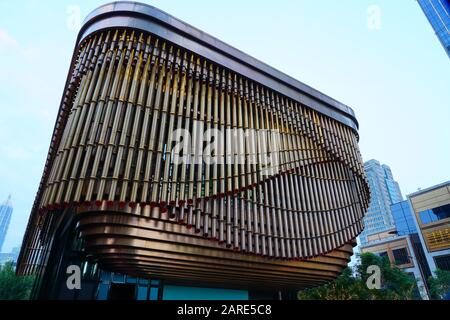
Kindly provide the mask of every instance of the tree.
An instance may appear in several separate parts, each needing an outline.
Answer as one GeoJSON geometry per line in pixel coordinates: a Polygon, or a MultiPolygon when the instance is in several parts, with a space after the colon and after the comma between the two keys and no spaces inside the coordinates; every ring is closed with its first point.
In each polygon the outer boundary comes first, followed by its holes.
{"type": "Polygon", "coordinates": [[[430,294],[432,299],[444,299],[444,297],[450,293],[450,271],[443,270],[437,269],[435,272],[435,276],[430,276],[428,280],[430,294]]]}
{"type": "Polygon", "coordinates": [[[302,300],[409,300],[414,298],[413,292],[416,285],[415,279],[405,272],[394,266],[392,266],[387,257],[382,257],[369,253],[360,254],[360,261],[353,270],[347,267],[337,279],[327,284],[314,288],[298,292],[298,298],[302,300]],[[369,289],[366,283],[371,274],[367,274],[368,266],[378,266],[381,274],[381,289],[369,289]]]}
{"type": "Polygon", "coordinates": [[[353,270],[347,267],[343,271],[341,275],[334,281],[318,287],[298,292],[298,298],[301,300],[353,300],[364,299],[364,289],[362,285],[362,281],[353,276],[353,270]]]}
{"type": "Polygon", "coordinates": [[[397,267],[392,265],[387,257],[383,257],[370,253],[365,253],[361,255],[361,261],[357,268],[357,276],[362,279],[363,283],[365,284],[369,275],[367,274],[367,270],[370,265],[376,265],[380,267],[381,273],[381,282],[382,286],[380,290],[375,289],[371,290],[364,286],[369,292],[369,298],[372,300],[409,300],[413,299],[413,294],[416,284],[415,278],[397,267]]]}
{"type": "Polygon", "coordinates": [[[29,299],[29,298],[34,280],[34,276],[16,276],[12,262],[8,262],[1,266],[0,264],[0,300],[25,300],[29,299]]]}

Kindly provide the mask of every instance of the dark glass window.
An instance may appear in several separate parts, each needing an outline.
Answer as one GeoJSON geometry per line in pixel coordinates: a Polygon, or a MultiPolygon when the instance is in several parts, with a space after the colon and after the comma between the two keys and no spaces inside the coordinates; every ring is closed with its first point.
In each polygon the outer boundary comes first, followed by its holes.
{"type": "Polygon", "coordinates": [[[162,299],[163,281],[156,279],[151,279],[139,278],[118,273],[114,273],[106,271],[100,271],[99,276],[100,283],[98,285],[96,300],[134,299],[139,300],[158,300],[162,299]]]}
{"type": "Polygon", "coordinates": [[[436,257],[434,258],[436,265],[436,266],[438,269],[450,271],[450,255],[445,255],[447,256],[436,257]]]}
{"type": "Polygon", "coordinates": [[[109,300],[134,300],[136,295],[135,290],[136,290],[135,285],[131,284],[114,283],[110,285],[109,300]]]}
{"type": "Polygon", "coordinates": [[[448,218],[450,218],[450,204],[446,205],[427,210],[419,212],[419,215],[421,220],[423,224],[427,224],[441,220],[448,218]]]}
{"type": "Polygon", "coordinates": [[[397,265],[401,265],[409,263],[410,261],[408,254],[408,250],[407,252],[406,248],[401,248],[399,249],[394,249],[392,252],[395,260],[395,264],[397,265]]]}
{"type": "Polygon", "coordinates": [[[450,218],[450,204],[448,204],[443,206],[442,206],[432,209],[434,215],[435,214],[437,216],[438,220],[442,220],[448,218],[450,218]]]}

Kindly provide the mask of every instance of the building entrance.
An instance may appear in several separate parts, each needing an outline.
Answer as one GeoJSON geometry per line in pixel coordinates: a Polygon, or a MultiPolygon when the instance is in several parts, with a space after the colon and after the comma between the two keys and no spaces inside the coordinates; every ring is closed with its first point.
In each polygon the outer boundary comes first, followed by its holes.
{"type": "Polygon", "coordinates": [[[135,300],[135,287],[137,287],[133,284],[120,284],[112,283],[111,286],[109,300],[135,300]]]}

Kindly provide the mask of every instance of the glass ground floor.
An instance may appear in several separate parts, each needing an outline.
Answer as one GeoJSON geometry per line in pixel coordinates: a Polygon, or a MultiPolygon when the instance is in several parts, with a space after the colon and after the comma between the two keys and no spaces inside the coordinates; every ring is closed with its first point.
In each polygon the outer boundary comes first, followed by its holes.
{"type": "Polygon", "coordinates": [[[36,279],[32,294],[32,299],[71,300],[263,300],[296,299],[296,292],[288,291],[284,292],[272,291],[267,292],[229,288],[219,288],[205,285],[199,286],[195,283],[183,281],[183,275],[181,271],[179,281],[168,281],[150,274],[145,278],[115,272],[107,267],[98,265],[95,256],[85,250],[84,242],[79,235],[73,216],[68,216],[55,231],[52,235],[53,241],[48,251],[45,265],[41,267],[39,274],[36,279]],[[67,281],[73,281],[75,275],[67,271],[75,266],[78,271],[79,284],[78,288],[71,288],[67,281]]]}
{"type": "Polygon", "coordinates": [[[40,296],[44,299],[48,298],[60,300],[267,300],[288,299],[295,299],[296,292],[266,292],[247,290],[241,290],[222,288],[179,285],[167,282],[163,279],[140,278],[113,272],[97,269],[96,265],[91,265],[85,262],[82,272],[82,277],[80,289],[69,289],[65,280],[54,284],[54,289],[49,292],[41,292],[40,296]]]}
{"type": "Polygon", "coordinates": [[[102,271],[97,290],[95,294],[95,299],[100,300],[114,300],[119,299],[142,300],[249,300],[249,292],[244,290],[239,290],[215,288],[184,286],[165,284],[164,280],[154,279],[149,279],[137,278],[106,271],[102,271]]]}

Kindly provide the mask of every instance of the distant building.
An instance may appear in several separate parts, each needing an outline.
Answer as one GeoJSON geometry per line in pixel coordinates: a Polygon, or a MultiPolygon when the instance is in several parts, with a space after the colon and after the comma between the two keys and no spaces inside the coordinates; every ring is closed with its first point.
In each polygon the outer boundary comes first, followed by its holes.
{"type": "Polygon", "coordinates": [[[420,239],[426,252],[427,260],[432,273],[438,268],[444,270],[450,270],[450,181],[414,193],[407,196],[410,202],[414,214],[416,226],[420,239]]]}
{"type": "MultiPolygon", "coordinates": [[[[432,274],[429,266],[427,260],[427,254],[420,240],[418,232],[417,224],[409,202],[408,200],[405,200],[392,205],[391,206],[391,210],[394,220],[396,228],[396,234],[399,236],[408,236],[415,254],[420,271],[424,280],[428,279],[432,274]]],[[[426,280],[425,285],[427,286],[426,280]]],[[[428,287],[426,288],[428,291],[428,287]]]]}
{"type": "Polygon", "coordinates": [[[7,200],[0,205],[0,253],[2,250],[3,246],[9,226],[13,209],[11,201],[11,195],[10,195],[7,200]]]}
{"type": "Polygon", "coordinates": [[[393,219],[390,206],[394,203],[402,201],[403,199],[398,183],[394,180],[392,172],[389,166],[385,165],[381,165],[379,161],[375,160],[369,160],[363,165],[367,176],[371,193],[371,199],[369,208],[367,214],[364,219],[364,223],[365,227],[360,236],[361,245],[365,245],[368,243],[367,239],[368,235],[381,232],[395,228],[394,227],[394,219],[393,219]]]}
{"type": "Polygon", "coordinates": [[[19,253],[20,253],[20,247],[14,247],[10,253],[0,253],[0,265],[1,265],[8,262],[12,262],[15,267],[17,262],[17,261],[19,253]]]}
{"type": "Polygon", "coordinates": [[[450,0],[418,0],[418,2],[429,21],[431,25],[434,30],[436,35],[439,39],[447,54],[450,58],[450,0]]]}
{"type": "MultiPolygon", "coordinates": [[[[393,228],[367,235],[365,244],[360,247],[361,253],[369,252],[388,257],[392,264],[412,275],[416,278],[420,295],[425,299],[429,297],[427,280],[437,268],[444,270],[450,270],[450,181],[414,193],[407,196],[408,200],[395,203],[389,207],[394,224],[393,228]]],[[[372,189],[373,182],[369,174],[369,183],[372,189]]]]}
{"type": "Polygon", "coordinates": [[[419,258],[417,257],[415,248],[410,236],[409,235],[397,236],[395,228],[368,236],[368,244],[360,247],[361,253],[366,253],[368,252],[387,257],[392,264],[414,277],[416,281],[417,285],[416,295],[420,295],[421,299],[429,299],[429,298],[426,286],[426,280],[421,268],[419,258]]]}

